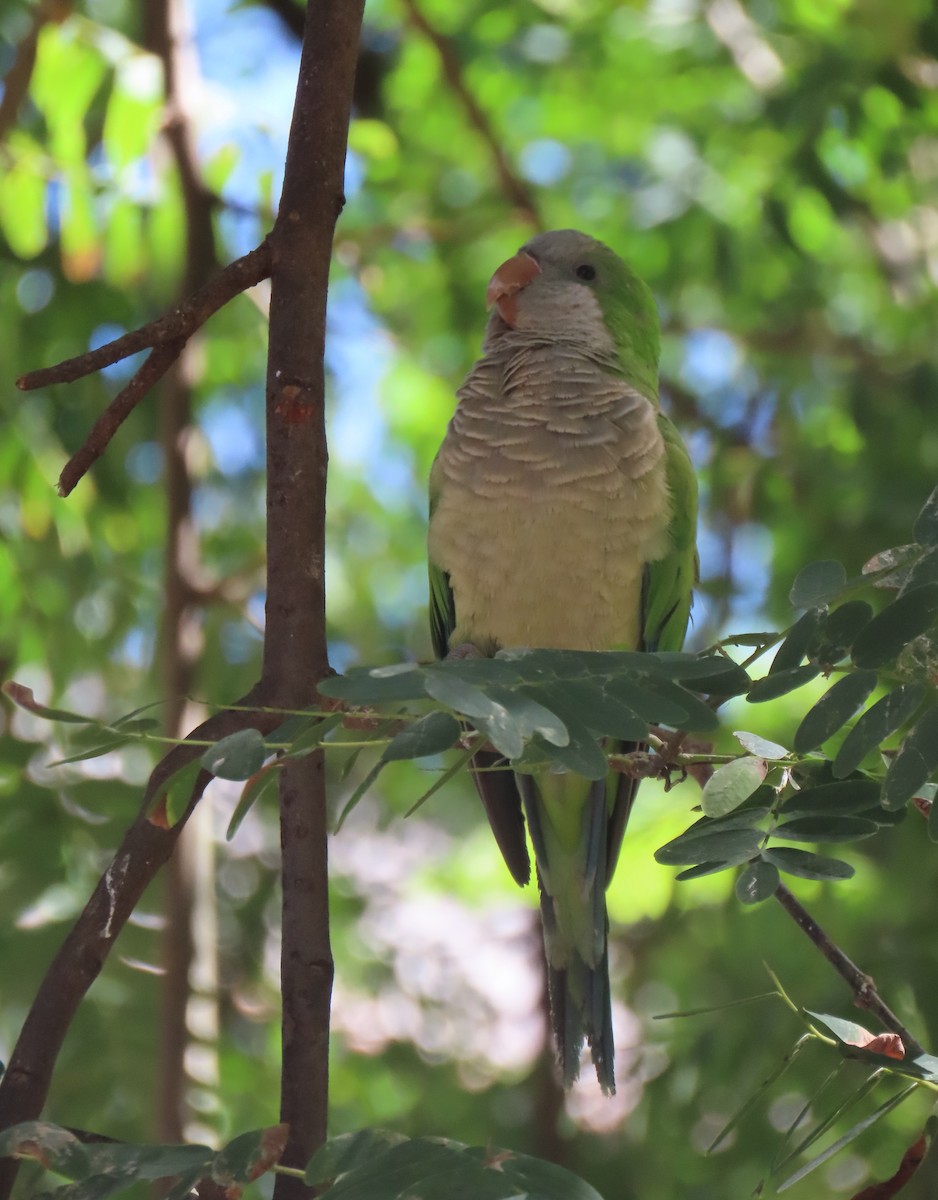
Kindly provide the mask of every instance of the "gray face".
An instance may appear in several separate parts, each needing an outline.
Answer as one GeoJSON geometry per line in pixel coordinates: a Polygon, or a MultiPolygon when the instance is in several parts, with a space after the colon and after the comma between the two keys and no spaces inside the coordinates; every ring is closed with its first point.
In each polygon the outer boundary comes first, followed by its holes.
{"type": "MultiPolygon", "coordinates": [[[[602,313],[596,295],[596,288],[601,282],[612,253],[603,244],[572,229],[539,234],[526,243],[520,250],[537,262],[541,272],[515,295],[516,316],[512,326],[515,332],[584,343],[592,350],[612,351],[612,341],[603,321],[602,313]]],[[[511,331],[496,309],[490,317],[485,345],[491,345],[511,331]]]]}

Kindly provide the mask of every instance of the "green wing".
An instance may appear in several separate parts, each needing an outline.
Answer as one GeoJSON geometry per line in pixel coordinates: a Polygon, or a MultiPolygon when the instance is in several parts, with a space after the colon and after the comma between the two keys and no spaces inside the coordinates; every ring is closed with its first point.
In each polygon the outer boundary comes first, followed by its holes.
{"type": "MultiPolygon", "coordinates": [[[[439,659],[445,658],[448,652],[450,639],[456,623],[455,604],[448,574],[430,559],[428,563],[429,579],[429,613],[431,638],[435,655],[439,659]]],[[[429,513],[431,521],[436,504],[438,494],[431,472],[429,513]]]]}
{"type": "Polygon", "coordinates": [[[670,528],[671,548],[665,557],[649,564],[646,568],[643,602],[643,648],[648,651],[679,651],[683,644],[690,612],[693,589],[698,577],[698,557],[696,547],[697,498],[697,478],[685,446],[675,426],[664,414],[659,414],[659,425],[665,443],[668,484],[672,508],[670,528]]]}
{"type": "MultiPolygon", "coordinates": [[[[698,573],[698,557],[696,548],[697,478],[682,439],[671,421],[663,414],[659,414],[659,425],[665,442],[667,474],[672,510],[670,526],[671,549],[665,557],[646,565],[643,594],[643,650],[679,651],[683,644],[689,617],[693,589],[698,573]]],[[[606,883],[613,875],[638,784],[636,780],[620,774],[611,787],[611,808],[607,830],[606,883]]],[[[635,743],[619,743],[620,753],[637,748],[635,743]]]]}

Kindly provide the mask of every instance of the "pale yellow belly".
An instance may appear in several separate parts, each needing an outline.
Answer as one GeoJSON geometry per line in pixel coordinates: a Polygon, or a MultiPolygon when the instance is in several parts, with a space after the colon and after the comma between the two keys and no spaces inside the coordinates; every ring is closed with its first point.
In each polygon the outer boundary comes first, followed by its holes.
{"type": "Polygon", "coordinates": [[[458,621],[450,645],[471,641],[487,654],[502,646],[585,649],[636,648],[640,643],[643,565],[668,551],[666,529],[669,506],[663,470],[654,470],[637,482],[618,475],[597,488],[595,479],[586,493],[580,485],[555,486],[547,493],[524,501],[508,495],[479,496],[451,482],[440,499],[430,525],[430,557],[449,573],[458,621]]]}

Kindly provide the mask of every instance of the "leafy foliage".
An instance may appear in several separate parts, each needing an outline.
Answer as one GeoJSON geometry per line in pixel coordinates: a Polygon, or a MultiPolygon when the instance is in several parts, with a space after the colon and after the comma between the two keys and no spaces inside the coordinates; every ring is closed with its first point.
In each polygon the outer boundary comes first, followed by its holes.
{"type": "MultiPolygon", "coordinates": [[[[802,564],[836,554],[853,569],[873,547],[904,540],[938,465],[934,264],[935,14],[918,3],[745,5],[741,23],[726,5],[427,3],[424,16],[446,37],[504,159],[536,200],[544,225],[584,227],[618,246],[656,290],[665,320],[663,400],[688,432],[704,487],[703,576],[696,645],[716,642],[731,628],[782,629],[789,583],[802,564]]],[[[41,31],[33,83],[0,150],[0,308],[6,351],[0,479],[0,638],[9,673],[64,710],[94,715],[100,726],[50,727],[19,711],[0,732],[3,929],[0,1044],[8,1046],[37,981],[138,801],[156,742],[139,734],[120,745],[117,715],[152,697],[163,511],[157,405],[148,404],[66,505],[54,497],[55,474],[119,381],[119,372],[18,400],[9,379],[151,317],[175,296],[186,251],[179,177],[153,137],[162,123],[160,82],[132,5],[87,3],[41,31]]],[[[333,439],[328,577],[335,665],[425,657],[422,484],[463,371],[477,353],[487,273],[529,235],[531,225],[506,188],[485,133],[472,124],[433,44],[387,0],[371,1],[330,314],[333,439]]],[[[413,897],[476,918],[511,901],[467,791],[463,802],[426,805],[399,835],[364,802],[337,842],[333,937],[351,1002],[337,1014],[334,1065],[337,1128],[383,1123],[532,1148],[551,1135],[529,1119],[543,1097],[523,1055],[493,1066],[459,1032],[496,1019],[470,992],[415,979],[413,897]]],[[[193,368],[197,400],[188,451],[201,555],[193,636],[202,642],[193,693],[219,703],[250,683],[258,652],[263,319],[245,299],[212,319],[193,368]]],[[[631,825],[627,867],[610,889],[617,957],[630,971],[617,996],[708,999],[746,994],[766,948],[814,994],[829,987],[796,937],[787,938],[771,905],[733,906],[728,871],[673,887],[650,851],[681,833],[694,791],[646,784],[631,825]]],[[[794,730],[826,689],[831,650],[794,644],[728,721],[791,749],[765,775],[774,790],[788,767],[802,790],[757,824],[761,836],[780,821],[872,820],[889,755],[932,707],[935,651],[927,633],[882,668],[865,708],[811,752],[794,749],[794,730]]],[[[563,1149],[610,1196],[637,1178],[648,1200],[706,1187],[695,1157],[701,1115],[734,1104],[742,1076],[761,1069],[750,1025],[739,1020],[707,1040],[678,1028],[630,1074],[638,1083],[605,1127],[583,1100],[571,1118],[594,1132],[563,1149]],[[599,1133],[641,1101],[627,1137],[599,1133]],[[695,1131],[659,1148],[656,1129],[695,1131]]],[[[225,1037],[219,1042],[224,1099],[200,1083],[199,1120],[223,1131],[263,1124],[276,1083],[266,1022],[273,1011],[275,821],[246,781],[242,828],[218,866],[225,1037]]],[[[203,178],[219,197],[215,227],[224,256],[262,237],[282,156],[283,125],[250,84],[269,63],[271,96],[296,60],[259,5],[242,4],[198,31],[219,106],[204,104],[203,178]]],[[[144,912],[85,1006],[60,1062],[56,1108],[131,1139],[153,1119],[157,976],[127,965],[161,961],[152,912],[144,912]]],[[[906,1015],[938,1042],[930,907],[921,899],[934,854],[914,815],[890,836],[845,844],[858,873],[847,905],[808,883],[820,920],[834,922],[881,983],[898,980],[906,1015]]],[[[269,747],[268,765],[329,738],[338,803],[348,803],[356,750],[379,752],[403,726],[329,732],[313,713],[269,747]]],[[[720,1195],[747,1195],[778,1134],[754,1116],[714,1170],[720,1195]]],[[[938,579],[934,497],[913,525],[914,558],[900,545],[880,566],[895,586],[938,579]]],[[[802,599],[809,642],[825,612],[851,625],[873,617],[840,588],[840,573],[802,599]]],[[[898,808],[875,813],[879,828],[931,793],[914,742],[890,789],[898,808]]],[[[872,1168],[915,1122],[911,1101],[852,1145],[872,1168]]],[[[407,763],[380,773],[380,811],[407,812],[426,779],[407,763]]],[[[0,10],[0,65],[7,71],[34,6],[13,2],[0,10]]],[[[713,754],[686,748],[691,770],[720,764],[739,749],[718,730],[713,754]]],[[[785,1076],[803,1106],[817,1087],[802,1055],[785,1076]]],[[[768,886],[774,868],[762,859],[739,867],[739,883],[755,872],[768,886]]],[[[215,784],[224,827],[239,788],[215,784]]],[[[776,792],[723,817],[751,822],[776,792]]],[[[520,1021],[497,1044],[533,1045],[520,1021]]],[[[779,641],[743,633],[732,644],[759,648],[779,641]]],[[[167,784],[176,811],[193,780],[167,784]]]]}

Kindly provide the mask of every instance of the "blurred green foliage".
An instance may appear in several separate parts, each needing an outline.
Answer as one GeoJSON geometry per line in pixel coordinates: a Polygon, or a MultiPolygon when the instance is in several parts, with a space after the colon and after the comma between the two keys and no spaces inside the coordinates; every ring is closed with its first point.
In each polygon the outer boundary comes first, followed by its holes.
{"type": "MultiPolygon", "coordinates": [[[[420,0],[419,12],[451,49],[450,72],[408,5],[370,0],[331,303],[329,621],[335,666],[429,656],[424,614],[424,482],[461,378],[480,348],[485,280],[534,228],[496,170],[493,143],[546,227],[578,226],[613,244],[653,286],[664,318],[664,400],[686,433],[702,478],[702,584],[694,638],[780,626],[792,577],[809,560],[840,558],[852,575],[872,553],[904,541],[938,474],[938,202],[938,16],[928,0],[661,0],[624,4],[603,0],[420,0]],[[465,92],[474,96],[486,121],[467,113],[465,92]]],[[[850,995],[776,905],[739,906],[729,873],[677,884],[652,851],[686,829],[697,788],[645,785],[610,895],[621,1088],[611,1106],[584,1085],[559,1115],[544,1065],[534,895],[519,896],[501,865],[468,783],[450,785],[406,823],[399,819],[428,784],[426,770],[395,764],[332,844],[337,980],[332,1088],[334,1133],[374,1124],[559,1157],[609,1198],[715,1200],[749,1193],[773,1160],[786,1125],[831,1069],[818,1049],[806,1052],[709,1160],[701,1152],[802,1033],[783,1008],[750,1007],[656,1023],[655,1014],[722,1004],[766,990],[765,959],[800,1004],[847,1015],[850,995]]],[[[185,250],[181,189],[162,141],[159,63],[140,49],[139,7],[126,0],[88,0],[40,31],[36,66],[16,124],[0,134],[0,412],[0,654],[5,674],[33,686],[41,699],[110,718],[154,699],[164,520],[157,394],[144,403],[68,501],[55,497],[55,477],[130,368],[27,396],[14,391],[15,376],[81,351],[154,316],[175,297],[185,250]]],[[[77,747],[25,713],[5,711],[0,753],[0,1049],[5,1058],[40,975],[136,808],[150,759],[137,748],[51,771],[47,764],[77,747]]],[[[212,319],[199,342],[196,419],[186,443],[205,584],[236,582],[199,615],[197,696],[215,705],[242,693],[257,672],[262,614],[264,319],[243,297],[212,319]]],[[[269,801],[253,810],[229,847],[221,841],[238,789],[218,784],[213,800],[222,1034],[217,1072],[193,1083],[192,1136],[218,1137],[272,1122],[277,1105],[277,827],[269,801]]],[[[797,893],[929,1048],[938,1045],[930,842],[912,820],[843,851],[858,873],[835,887],[805,880],[797,893]]],[[[49,1118],[131,1139],[145,1136],[153,1119],[161,894],[157,884],[77,1017],[57,1072],[49,1118]]],[[[262,237],[283,158],[282,132],[241,97],[253,70],[290,71],[297,52],[263,4],[194,4],[208,81],[195,116],[222,244],[234,256],[262,237]]],[[[889,1176],[923,1124],[928,1102],[917,1095],[790,1195],[852,1195],[868,1177],[889,1176]]],[[[753,710],[733,701],[724,722],[788,744],[806,709],[799,692],[753,710]]],[[[0,10],[0,71],[5,77],[32,22],[32,6],[14,1],[0,10]]],[[[937,1172],[926,1163],[906,1194],[932,1196],[937,1172]]],[[[360,775],[334,782],[338,809],[360,775]]]]}

